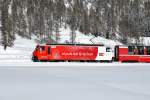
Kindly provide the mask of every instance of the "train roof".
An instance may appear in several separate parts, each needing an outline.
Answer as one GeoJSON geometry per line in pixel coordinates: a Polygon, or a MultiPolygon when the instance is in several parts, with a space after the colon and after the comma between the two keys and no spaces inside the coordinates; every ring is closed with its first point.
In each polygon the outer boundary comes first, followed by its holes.
{"type": "Polygon", "coordinates": [[[144,46],[145,47],[150,46],[150,45],[115,45],[121,47],[122,47],[135,46],[144,46]]]}
{"type": "Polygon", "coordinates": [[[102,44],[45,44],[48,45],[59,45],[72,46],[105,46],[102,44]]]}

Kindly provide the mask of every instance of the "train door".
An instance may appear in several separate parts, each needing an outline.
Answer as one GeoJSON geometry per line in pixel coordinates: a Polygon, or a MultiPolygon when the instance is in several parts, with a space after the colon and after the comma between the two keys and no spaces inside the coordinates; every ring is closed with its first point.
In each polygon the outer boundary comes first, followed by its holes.
{"type": "Polygon", "coordinates": [[[47,46],[46,50],[47,60],[50,60],[51,58],[51,47],[49,46],[47,46]]]}
{"type": "Polygon", "coordinates": [[[115,46],[115,52],[114,50],[115,56],[114,60],[117,61],[119,60],[119,46],[115,46]]]}
{"type": "Polygon", "coordinates": [[[48,53],[47,51],[48,55],[51,55],[51,47],[48,47],[48,53]]]}

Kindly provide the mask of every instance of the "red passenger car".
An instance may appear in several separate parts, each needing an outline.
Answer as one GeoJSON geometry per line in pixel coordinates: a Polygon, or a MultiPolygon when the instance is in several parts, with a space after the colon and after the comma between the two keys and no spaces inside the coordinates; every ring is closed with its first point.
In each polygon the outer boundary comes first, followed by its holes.
{"type": "Polygon", "coordinates": [[[47,45],[37,45],[37,46],[33,53],[33,58],[32,56],[33,61],[64,61],[68,60],[73,61],[71,60],[80,61],[100,61],[102,60],[111,61],[113,56],[112,50],[108,47],[105,47],[101,45],[92,45],[78,44],[74,45],[64,44],[49,44],[51,45],[45,44],[47,45]]]}
{"type": "Polygon", "coordinates": [[[116,46],[115,49],[115,57],[117,61],[122,62],[150,62],[150,46],[116,46]]]}

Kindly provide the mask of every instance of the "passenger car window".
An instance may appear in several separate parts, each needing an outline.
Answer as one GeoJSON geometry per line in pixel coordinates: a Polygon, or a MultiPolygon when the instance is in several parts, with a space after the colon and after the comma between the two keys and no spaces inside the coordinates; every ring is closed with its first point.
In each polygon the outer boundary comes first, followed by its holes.
{"type": "Polygon", "coordinates": [[[147,51],[147,55],[150,55],[150,46],[148,46],[146,47],[147,51]]]}
{"type": "Polygon", "coordinates": [[[129,55],[133,55],[136,54],[135,50],[136,50],[135,46],[128,46],[128,53],[129,55]]]}
{"type": "Polygon", "coordinates": [[[144,55],[144,46],[137,46],[139,56],[140,55],[144,55]]]}

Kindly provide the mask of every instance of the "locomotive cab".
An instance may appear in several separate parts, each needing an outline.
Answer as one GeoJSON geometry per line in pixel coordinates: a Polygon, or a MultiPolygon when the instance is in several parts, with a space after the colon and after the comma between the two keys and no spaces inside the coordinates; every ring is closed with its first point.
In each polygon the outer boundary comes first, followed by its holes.
{"type": "Polygon", "coordinates": [[[48,57],[51,53],[51,47],[50,47],[43,45],[37,45],[33,53],[32,60],[35,61],[44,60],[48,60],[48,57]]]}

